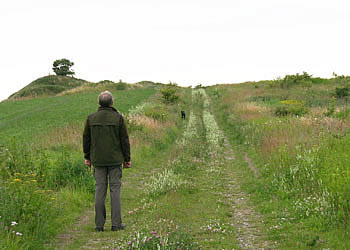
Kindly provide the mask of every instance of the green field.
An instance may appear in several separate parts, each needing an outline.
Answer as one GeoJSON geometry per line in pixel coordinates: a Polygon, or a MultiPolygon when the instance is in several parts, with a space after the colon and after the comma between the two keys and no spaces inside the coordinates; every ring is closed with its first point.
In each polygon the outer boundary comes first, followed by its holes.
{"type": "Polygon", "coordinates": [[[123,219],[127,226],[126,231],[110,232],[109,204],[107,207],[107,224],[103,233],[94,232],[94,210],[93,206],[94,182],[92,175],[83,164],[81,135],[86,116],[97,109],[97,91],[81,89],[66,95],[0,102],[0,248],[9,249],[257,249],[348,249],[350,245],[349,235],[350,195],[350,161],[348,155],[350,148],[349,122],[350,107],[348,77],[338,76],[331,79],[320,79],[304,74],[289,76],[279,80],[215,86],[195,89],[176,87],[179,98],[172,103],[164,102],[160,89],[170,86],[152,85],[113,92],[117,109],[125,115],[131,139],[133,168],[123,171],[122,203],[123,219]],[[186,110],[187,119],[181,120],[180,109],[186,110]]]}

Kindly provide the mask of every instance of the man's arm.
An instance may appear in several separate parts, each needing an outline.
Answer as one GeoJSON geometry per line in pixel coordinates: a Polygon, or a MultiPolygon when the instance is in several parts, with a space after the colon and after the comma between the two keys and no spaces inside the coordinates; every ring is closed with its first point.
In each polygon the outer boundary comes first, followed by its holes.
{"type": "Polygon", "coordinates": [[[131,161],[130,144],[128,133],[125,122],[123,116],[121,116],[120,121],[120,126],[119,133],[121,145],[122,152],[124,157],[124,163],[125,161],[124,167],[128,168],[129,167],[131,166],[130,159],[131,161]]]}
{"type": "MultiPolygon", "coordinates": [[[[90,161],[90,155],[91,137],[91,133],[88,118],[85,123],[85,125],[83,135],[83,147],[84,157],[86,161],[85,162],[86,165],[87,161],[91,162],[90,161]]],[[[91,163],[90,164],[91,166],[91,163]]]]}

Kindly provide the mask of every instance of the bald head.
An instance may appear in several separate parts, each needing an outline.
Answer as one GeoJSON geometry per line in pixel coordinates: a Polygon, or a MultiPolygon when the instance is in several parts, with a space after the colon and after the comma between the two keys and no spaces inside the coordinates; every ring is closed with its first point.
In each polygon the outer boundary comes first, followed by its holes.
{"type": "Polygon", "coordinates": [[[105,91],[101,93],[100,94],[98,97],[98,101],[100,106],[107,107],[109,107],[113,105],[113,98],[112,94],[108,91],[105,91]]]}

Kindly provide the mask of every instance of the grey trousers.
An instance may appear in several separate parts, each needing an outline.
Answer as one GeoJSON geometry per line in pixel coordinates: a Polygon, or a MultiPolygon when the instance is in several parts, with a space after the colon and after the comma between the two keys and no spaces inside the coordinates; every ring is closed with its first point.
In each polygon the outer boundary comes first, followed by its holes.
{"type": "Polygon", "coordinates": [[[118,227],[122,224],[121,213],[121,202],[120,195],[122,172],[122,165],[117,166],[101,167],[94,167],[94,175],[96,183],[95,200],[95,222],[96,228],[103,228],[106,220],[106,215],[105,200],[107,191],[108,181],[109,183],[111,204],[111,215],[112,227],[118,227]]]}

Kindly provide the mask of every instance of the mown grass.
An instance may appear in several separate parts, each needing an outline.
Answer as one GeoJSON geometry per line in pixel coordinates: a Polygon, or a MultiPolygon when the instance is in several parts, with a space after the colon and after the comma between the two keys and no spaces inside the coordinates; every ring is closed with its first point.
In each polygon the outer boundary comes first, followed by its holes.
{"type": "MultiPolygon", "coordinates": [[[[16,101],[18,100],[0,102],[0,139],[2,143],[12,137],[31,139],[36,137],[39,134],[69,125],[74,125],[78,124],[82,127],[87,115],[97,110],[97,97],[100,92],[86,93],[73,95],[39,98],[16,101]]],[[[143,100],[156,92],[154,89],[143,89],[119,91],[111,91],[115,96],[116,108],[122,113],[126,113],[128,109],[138,104],[143,100]]]]}
{"type": "MultiPolygon", "coordinates": [[[[53,236],[74,222],[74,219],[90,206],[93,199],[94,183],[92,175],[83,164],[83,157],[81,151],[81,135],[86,116],[97,110],[97,92],[75,95],[8,101],[0,103],[0,138],[1,142],[0,153],[0,232],[1,236],[0,247],[8,249],[42,249],[53,236]]],[[[127,111],[156,93],[155,89],[139,89],[114,92],[116,108],[126,115],[127,111]]]]}
{"type": "Polygon", "coordinates": [[[280,248],[298,249],[303,248],[325,248],[344,249],[350,246],[348,238],[349,218],[349,165],[347,161],[347,154],[350,141],[348,134],[349,124],[348,117],[340,112],[349,108],[347,97],[337,98],[335,89],[344,85],[333,79],[318,83],[292,85],[285,88],[265,82],[259,83],[248,83],[236,85],[217,86],[209,88],[209,92],[214,104],[217,119],[232,143],[242,155],[246,152],[253,158],[260,177],[256,176],[246,168],[246,176],[242,179],[243,187],[251,194],[259,209],[265,216],[265,223],[272,240],[278,242],[280,248]],[[282,116],[276,111],[282,104],[292,111],[282,116]],[[306,112],[293,112],[296,105],[303,106],[306,112]],[[331,114],[326,114],[333,102],[335,107],[331,114]]]}

